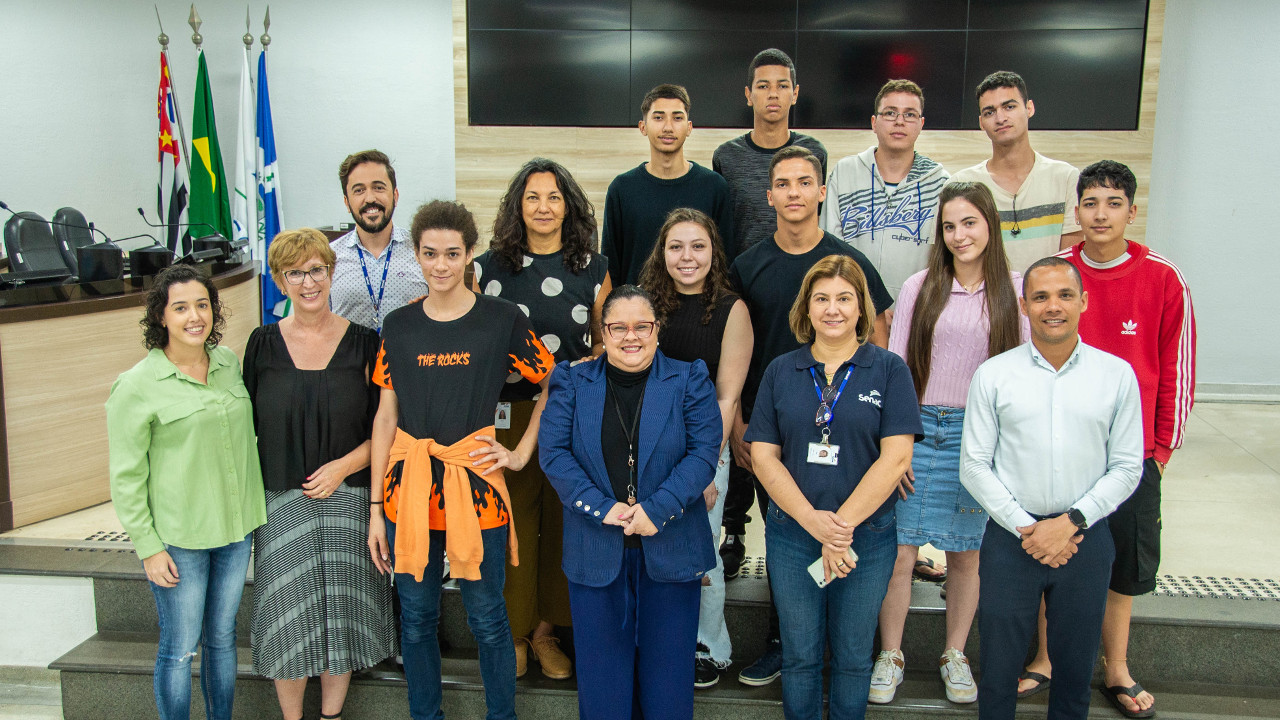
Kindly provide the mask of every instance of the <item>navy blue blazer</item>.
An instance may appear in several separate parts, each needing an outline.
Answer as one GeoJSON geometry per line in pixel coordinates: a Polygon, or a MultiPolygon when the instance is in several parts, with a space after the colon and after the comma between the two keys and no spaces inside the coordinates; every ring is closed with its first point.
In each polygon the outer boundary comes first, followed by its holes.
{"type": "MultiPolygon", "coordinates": [[[[690,363],[671,359],[656,351],[645,389],[638,449],[637,495],[640,505],[659,531],[641,540],[648,576],[657,581],[673,582],[699,579],[715,565],[715,551],[702,492],[712,483],[719,455],[722,427],[716,395],[705,364],[700,360],[690,363]]],[[[564,504],[563,568],[569,581],[599,588],[612,582],[621,570],[624,540],[622,527],[602,524],[606,513],[619,499],[615,497],[602,456],[601,431],[607,385],[605,374],[606,356],[574,366],[562,361],[553,371],[539,433],[539,463],[564,504]]]]}

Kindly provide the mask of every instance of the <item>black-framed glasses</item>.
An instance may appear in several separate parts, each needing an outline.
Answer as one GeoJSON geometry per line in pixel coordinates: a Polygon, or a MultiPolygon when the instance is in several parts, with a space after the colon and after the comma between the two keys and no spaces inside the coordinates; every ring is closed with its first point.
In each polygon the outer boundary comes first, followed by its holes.
{"type": "Polygon", "coordinates": [[[917,122],[922,118],[921,114],[910,110],[902,112],[886,109],[876,114],[880,119],[886,122],[895,122],[900,116],[904,122],[909,124],[917,122]]]}
{"type": "Polygon", "coordinates": [[[838,391],[836,384],[830,383],[822,390],[821,397],[822,398],[815,417],[815,424],[820,427],[828,425],[832,417],[832,408],[831,404],[838,391]]]}
{"type": "Polygon", "coordinates": [[[330,265],[316,265],[306,270],[294,269],[283,272],[283,276],[288,283],[292,285],[301,285],[304,281],[304,277],[310,277],[314,282],[318,283],[324,281],[329,275],[330,265]]]}
{"type": "Polygon", "coordinates": [[[652,334],[657,322],[641,322],[633,325],[629,325],[625,323],[611,323],[605,325],[605,329],[609,335],[613,340],[621,340],[625,338],[629,332],[633,332],[638,339],[648,339],[652,334]]]}

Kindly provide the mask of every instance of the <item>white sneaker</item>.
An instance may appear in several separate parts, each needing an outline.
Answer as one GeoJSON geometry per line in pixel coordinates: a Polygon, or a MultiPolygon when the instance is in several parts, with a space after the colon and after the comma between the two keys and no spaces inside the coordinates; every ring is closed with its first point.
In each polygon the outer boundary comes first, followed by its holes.
{"type": "Polygon", "coordinates": [[[939,660],[940,673],[946,689],[946,697],[951,702],[961,704],[973,703],[977,700],[978,694],[968,661],[964,653],[954,648],[948,648],[939,660]]]}
{"type": "Polygon", "coordinates": [[[868,701],[877,704],[885,704],[891,702],[895,696],[897,687],[902,683],[905,664],[903,653],[899,650],[880,651],[877,657],[871,678],[868,701]]]}

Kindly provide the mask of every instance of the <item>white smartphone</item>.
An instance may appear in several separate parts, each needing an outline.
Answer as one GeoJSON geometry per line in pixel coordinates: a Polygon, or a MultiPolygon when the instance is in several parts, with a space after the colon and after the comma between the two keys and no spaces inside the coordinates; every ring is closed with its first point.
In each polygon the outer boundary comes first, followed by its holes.
{"type": "MultiPolygon", "coordinates": [[[[824,587],[828,584],[828,582],[823,564],[823,558],[820,557],[808,567],[808,571],[820,589],[824,587]]],[[[850,548],[847,553],[851,560],[850,564],[851,568],[857,562],[858,558],[857,554],[850,548]]]]}

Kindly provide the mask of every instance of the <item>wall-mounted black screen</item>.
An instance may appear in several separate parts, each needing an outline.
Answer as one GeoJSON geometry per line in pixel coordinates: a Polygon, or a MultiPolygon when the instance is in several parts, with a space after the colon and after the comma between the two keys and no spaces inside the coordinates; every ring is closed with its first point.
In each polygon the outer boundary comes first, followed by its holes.
{"type": "Polygon", "coordinates": [[[743,97],[747,66],[757,51],[774,46],[787,52],[797,63],[800,97],[793,111],[793,125],[806,128],[869,128],[875,91],[889,78],[910,78],[924,88],[928,129],[977,129],[976,83],[998,69],[1015,70],[1025,78],[1036,107],[1034,128],[1066,130],[1135,130],[1138,123],[1148,0],[752,0],[468,0],[469,121],[474,125],[577,126],[633,126],[639,119],[640,98],[654,85],[668,81],[686,86],[692,98],[691,120],[700,127],[748,127],[752,117],[743,97]]]}

